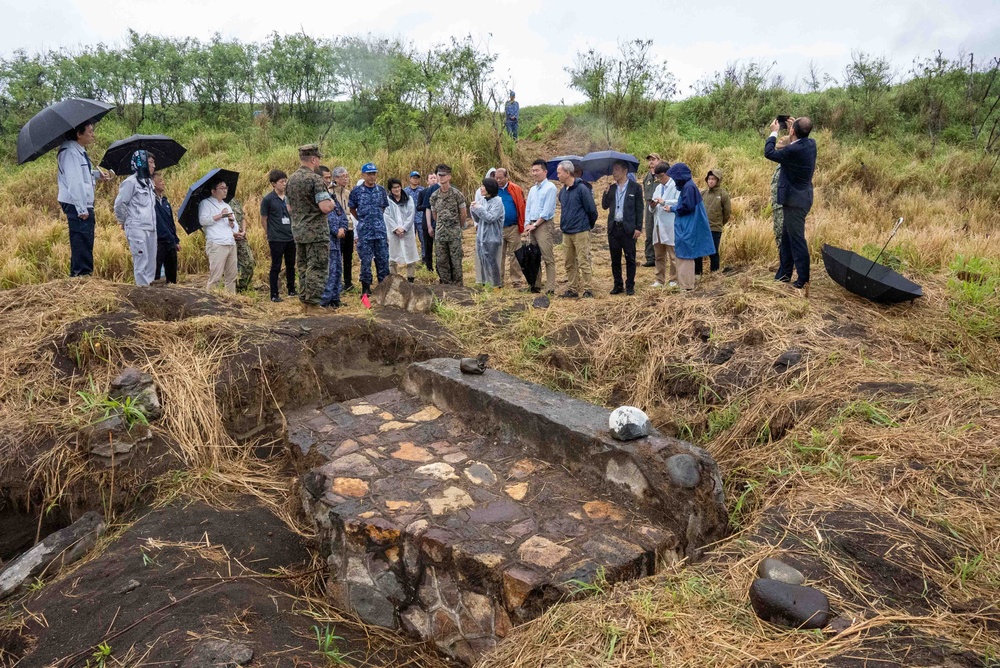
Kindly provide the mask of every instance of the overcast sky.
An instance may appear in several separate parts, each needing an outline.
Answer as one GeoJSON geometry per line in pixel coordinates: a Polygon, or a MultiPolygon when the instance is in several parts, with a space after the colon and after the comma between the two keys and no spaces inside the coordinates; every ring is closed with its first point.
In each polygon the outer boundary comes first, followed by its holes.
{"type": "Polygon", "coordinates": [[[771,64],[789,80],[804,78],[809,60],[814,60],[822,71],[840,78],[854,48],[890,57],[899,73],[908,71],[915,56],[930,56],[938,47],[954,58],[960,51],[975,52],[978,61],[1000,53],[1000,0],[840,0],[811,3],[780,3],[793,9],[775,12],[776,3],[726,3],[649,1],[628,3],[591,0],[558,3],[499,0],[492,2],[369,0],[319,3],[290,0],[269,3],[235,0],[0,0],[0,54],[6,56],[19,47],[30,51],[122,40],[127,30],[206,39],[214,32],[244,40],[260,40],[273,31],[285,33],[303,30],[316,37],[369,32],[403,36],[420,48],[470,33],[498,55],[497,73],[515,88],[522,105],[581,101],[580,94],[568,89],[564,67],[572,62],[575,52],[593,46],[610,53],[620,39],[653,38],[657,63],[666,58],[684,96],[694,81],[739,59],[757,59],[771,64]]]}

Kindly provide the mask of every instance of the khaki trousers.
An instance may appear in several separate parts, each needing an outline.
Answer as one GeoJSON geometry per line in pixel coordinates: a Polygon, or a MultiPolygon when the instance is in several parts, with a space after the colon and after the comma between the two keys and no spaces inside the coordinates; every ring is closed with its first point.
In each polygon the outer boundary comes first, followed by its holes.
{"type": "Polygon", "coordinates": [[[206,252],[209,262],[209,273],[207,289],[211,290],[224,282],[225,290],[232,293],[236,293],[236,282],[238,270],[237,255],[237,249],[236,244],[222,245],[211,242],[206,242],[206,252]]]}
{"type": "Polygon", "coordinates": [[[500,270],[501,268],[501,288],[505,283],[508,272],[507,268],[509,263],[510,268],[509,272],[512,281],[524,279],[523,273],[517,260],[514,254],[521,245],[521,236],[518,225],[513,225],[503,228],[502,256],[500,270]]]}
{"type": "Polygon", "coordinates": [[[695,259],[686,259],[676,258],[676,265],[678,287],[683,290],[692,290],[695,286],[695,259]]]}
{"type": "MultiPolygon", "coordinates": [[[[544,292],[554,292],[556,287],[556,269],[554,251],[553,228],[554,222],[546,221],[530,233],[530,241],[539,247],[545,272],[544,287],[544,292]]],[[[539,270],[534,287],[543,289],[543,281],[542,272],[539,270]]]]}
{"type": "Polygon", "coordinates": [[[563,242],[565,262],[570,289],[580,293],[591,290],[592,272],[590,244],[590,231],[563,235],[563,242]]]}
{"type": "Polygon", "coordinates": [[[675,251],[673,246],[664,244],[654,243],[653,247],[655,255],[655,280],[664,285],[671,281],[677,281],[677,272],[675,251]]]}

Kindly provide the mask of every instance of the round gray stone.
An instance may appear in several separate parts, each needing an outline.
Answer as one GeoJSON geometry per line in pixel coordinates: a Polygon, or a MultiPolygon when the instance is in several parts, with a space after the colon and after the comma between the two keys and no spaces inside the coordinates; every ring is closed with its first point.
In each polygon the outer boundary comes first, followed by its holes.
{"type": "Polygon", "coordinates": [[[245,644],[217,639],[207,639],[200,641],[181,664],[181,668],[234,668],[248,664],[253,657],[253,650],[245,644]]]}
{"type": "Polygon", "coordinates": [[[635,407],[629,406],[622,406],[615,409],[609,417],[609,428],[613,437],[618,440],[626,441],[648,436],[651,429],[651,425],[649,419],[643,411],[635,407]]]}
{"type": "Polygon", "coordinates": [[[813,629],[822,629],[827,625],[833,616],[829,606],[829,601],[825,594],[813,588],[788,584],[774,580],[758,579],[751,584],[750,597],[752,606],[758,617],[767,622],[792,628],[813,629]]]}
{"type": "Polygon", "coordinates": [[[673,482],[680,487],[687,489],[692,489],[697,487],[700,481],[700,468],[697,461],[692,455],[686,454],[678,454],[672,456],[666,460],[666,466],[670,477],[673,482]]]}
{"type": "Polygon", "coordinates": [[[758,578],[773,580],[793,585],[802,585],[806,582],[803,574],[793,567],[775,558],[767,558],[760,562],[757,571],[758,578]]]}

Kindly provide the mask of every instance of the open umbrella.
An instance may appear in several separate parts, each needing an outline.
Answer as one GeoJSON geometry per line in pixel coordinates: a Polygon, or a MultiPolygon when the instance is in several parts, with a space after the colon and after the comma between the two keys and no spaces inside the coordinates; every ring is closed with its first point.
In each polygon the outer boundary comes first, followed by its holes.
{"type": "Polygon", "coordinates": [[[132,173],[131,158],[135,150],[145,150],[154,157],[156,169],[161,170],[176,165],[186,152],[186,148],[170,137],[163,135],[134,135],[126,139],[117,141],[111,144],[105,153],[100,163],[100,167],[113,170],[119,175],[132,173]]]}
{"type": "Polygon", "coordinates": [[[216,168],[211,170],[202,177],[190,187],[178,211],[178,221],[186,232],[190,234],[202,229],[198,217],[198,209],[201,201],[210,196],[212,185],[220,180],[225,181],[228,186],[228,192],[224,201],[230,202],[235,195],[239,176],[238,172],[216,168]]]}
{"type": "MultiPolygon", "coordinates": [[[[924,295],[921,287],[905,278],[893,270],[877,262],[888,243],[888,241],[874,261],[863,257],[851,251],[824,244],[822,252],[825,267],[829,276],[837,283],[852,293],[875,302],[885,304],[894,304],[913,300],[924,295]]],[[[889,238],[891,240],[903,222],[901,217],[895,225],[889,238]]]]}
{"type": "Polygon", "coordinates": [[[17,152],[18,164],[32,161],[64,142],[64,135],[80,125],[89,121],[97,121],[116,107],[99,101],[80,98],[68,98],[47,107],[31,118],[20,130],[17,141],[17,152]]]}
{"type": "Polygon", "coordinates": [[[576,155],[567,155],[551,158],[546,163],[548,180],[557,180],[557,173],[556,171],[559,163],[565,160],[573,162],[574,166],[579,169],[581,165],[583,158],[576,155]]]}
{"type": "Polygon", "coordinates": [[[529,286],[534,286],[540,269],[542,257],[540,249],[537,244],[524,244],[515,251],[515,256],[529,286]]]}
{"type": "Polygon", "coordinates": [[[603,176],[611,176],[613,163],[620,160],[628,163],[628,171],[632,173],[637,172],[639,165],[639,159],[630,154],[607,150],[588,153],[582,160],[582,167],[585,175],[583,180],[593,181],[603,176]]]}

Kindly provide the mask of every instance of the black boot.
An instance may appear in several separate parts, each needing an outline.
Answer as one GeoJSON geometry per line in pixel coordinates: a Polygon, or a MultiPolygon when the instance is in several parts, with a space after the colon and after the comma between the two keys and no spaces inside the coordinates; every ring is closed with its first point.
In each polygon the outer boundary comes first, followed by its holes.
{"type": "Polygon", "coordinates": [[[408,277],[407,279],[408,283],[414,283],[415,281],[415,277],[408,277]]]}
{"type": "Polygon", "coordinates": [[[365,295],[370,295],[370,283],[362,283],[362,294],[365,295]]]}

